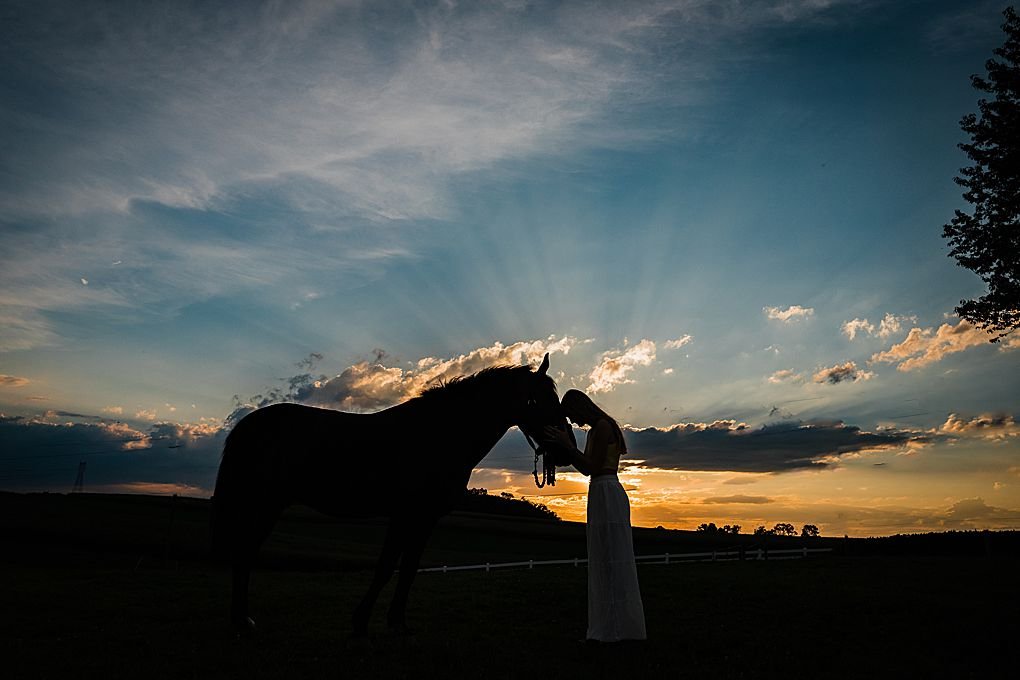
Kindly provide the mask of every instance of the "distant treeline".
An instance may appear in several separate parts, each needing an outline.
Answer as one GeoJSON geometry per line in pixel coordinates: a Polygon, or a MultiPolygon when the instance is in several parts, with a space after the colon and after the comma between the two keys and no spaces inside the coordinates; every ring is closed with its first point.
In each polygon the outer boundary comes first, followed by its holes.
{"type": "MultiPolygon", "coordinates": [[[[804,538],[816,538],[821,535],[818,527],[813,524],[805,524],[798,535],[795,525],[788,523],[777,523],[770,529],[761,524],[753,532],[755,536],[800,536],[804,538]]],[[[713,522],[703,523],[698,526],[697,531],[708,534],[727,534],[736,535],[740,534],[741,525],[727,525],[718,526],[713,522]]]]}
{"type": "Polygon", "coordinates": [[[490,495],[486,488],[470,488],[465,493],[460,504],[454,509],[463,511],[503,515],[513,517],[524,517],[560,521],[559,517],[545,506],[522,498],[515,498],[510,492],[502,492],[498,495],[490,495]]]}
{"type": "Polygon", "coordinates": [[[885,537],[849,539],[850,543],[849,552],[855,555],[890,555],[971,556],[1020,556],[1020,530],[971,530],[963,531],[951,530],[942,532],[933,532],[921,534],[899,534],[885,537]]]}

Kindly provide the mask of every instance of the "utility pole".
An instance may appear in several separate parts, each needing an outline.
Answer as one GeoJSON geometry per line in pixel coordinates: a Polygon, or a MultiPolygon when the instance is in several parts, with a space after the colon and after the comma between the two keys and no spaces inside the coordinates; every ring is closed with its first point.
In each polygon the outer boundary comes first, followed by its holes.
{"type": "Polygon", "coordinates": [[[83,493],[84,489],[84,481],[86,466],[87,462],[83,460],[79,462],[77,474],[71,493],[83,493]]]}

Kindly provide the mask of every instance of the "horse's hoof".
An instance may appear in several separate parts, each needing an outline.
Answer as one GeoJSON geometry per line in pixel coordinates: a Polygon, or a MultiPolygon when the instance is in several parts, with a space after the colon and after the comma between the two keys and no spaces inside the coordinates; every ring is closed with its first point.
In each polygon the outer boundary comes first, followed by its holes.
{"type": "Polygon", "coordinates": [[[242,620],[237,620],[233,621],[233,629],[238,639],[249,639],[255,636],[256,632],[256,625],[253,619],[249,617],[246,617],[242,620]]]}

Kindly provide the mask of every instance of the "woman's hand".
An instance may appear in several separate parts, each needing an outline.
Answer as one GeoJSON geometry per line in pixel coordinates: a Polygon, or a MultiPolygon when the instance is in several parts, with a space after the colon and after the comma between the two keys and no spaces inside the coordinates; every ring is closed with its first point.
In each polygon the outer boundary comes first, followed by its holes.
{"type": "Polygon", "coordinates": [[[552,426],[546,426],[543,431],[547,439],[567,449],[575,449],[575,444],[574,442],[566,430],[552,426]]]}

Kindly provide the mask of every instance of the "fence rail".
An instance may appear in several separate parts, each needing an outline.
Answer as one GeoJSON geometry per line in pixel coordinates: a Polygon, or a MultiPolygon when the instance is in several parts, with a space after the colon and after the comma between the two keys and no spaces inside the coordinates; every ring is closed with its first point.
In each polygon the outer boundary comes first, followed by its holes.
{"type": "MultiPolygon", "coordinates": [[[[709,561],[713,562],[746,560],[755,561],[802,559],[814,554],[832,552],[832,548],[804,548],[789,549],[767,549],[715,551],[691,553],[667,553],[656,555],[643,555],[634,557],[638,564],[672,564],[709,561]]],[[[482,570],[489,571],[497,569],[516,568],[525,568],[532,569],[537,566],[570,565],[577,567],[588,564],[587,558],[552,560],[533,560],[499,563],[492,563],[422,568],[418,572],[445,573],[459,571],[482,570]]]]}

